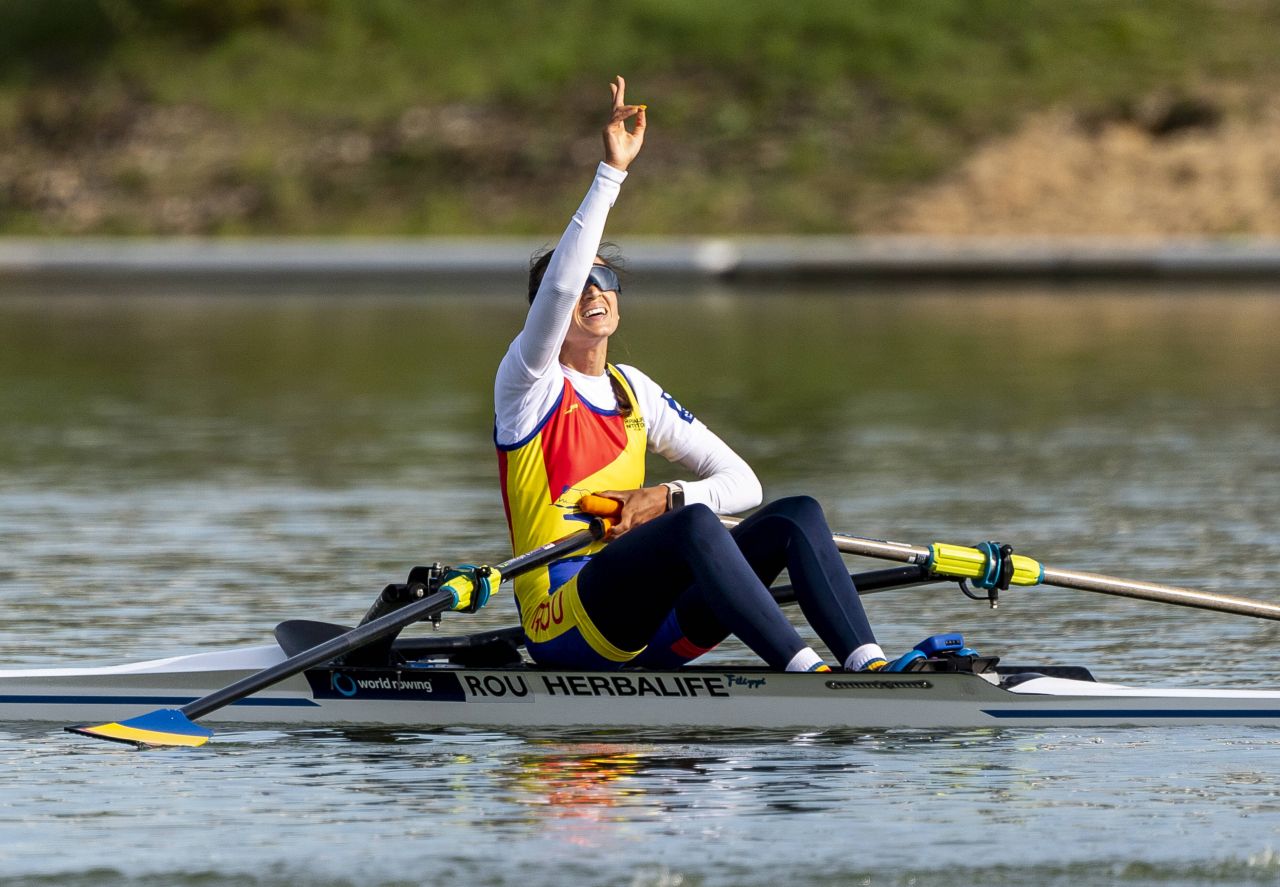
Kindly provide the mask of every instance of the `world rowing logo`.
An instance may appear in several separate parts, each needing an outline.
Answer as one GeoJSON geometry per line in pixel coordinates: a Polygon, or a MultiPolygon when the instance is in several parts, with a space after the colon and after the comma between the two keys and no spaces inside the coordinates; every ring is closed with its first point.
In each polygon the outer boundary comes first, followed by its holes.
{"type": "Polygon", "coordinates": [[[305,676],[316,699],[407,700],[419,700],[437,702],[463,702],[465,697],[461,684],[455,675],[415,670],[348,667],[340,669],[317,669],[305,671],[305,676]]]}
{"type": "Polygon", "coordinates": [[[336,671],[331,674],[331,688],[346,697],[352,697],[356,695],[358,691],[357,683],[348,675],[336,671]]]}
{"type": "Polygon", "coordinates": [[[330,676],[330,688],[344,697],[353,697],[364,692],[374,691],[374,696],[394,698],[399,695],[432,695],[434,687],[431,679],[414,677],[406,677],[399,673],[390,674],[359,673],[355,676],[334,670],[330,676]]]}

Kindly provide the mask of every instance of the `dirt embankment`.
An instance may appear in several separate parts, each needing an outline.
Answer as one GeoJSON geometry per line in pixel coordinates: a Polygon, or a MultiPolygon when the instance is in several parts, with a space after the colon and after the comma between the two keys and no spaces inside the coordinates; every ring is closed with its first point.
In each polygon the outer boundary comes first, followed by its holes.
{"type": "MultiPolygon", "coordinates": [[[[511,159],[492,149],[482,112],[452,115],[447,109],[409,109],[395,125],[374,133],[355,129],[301,132],[282,127],[247,153],[240,133],[204,110],[181,107],[155,107],[125,99],[103,108],[52,93],[28,102],[18,138],[0,153],[0,227],[10,232],[40,234],[304,234],[327,230],[320,209],[361,221],[371,233],[451,229],[449,216],[426,226],[395,173],[403,167],[425,170],[423,180],[468,180],[461,198],[482,216],[500,220],[510,207],[512,182],[529,182],[528,168],[539,168],[537,152],[511,159]]],[[[950,236],[1280,236],[1280,100],[1221,97],[1160,99],[1101,112],[1054,110],[1030,116],[1014,133],[983,145],[940,180],[916,186],[880,186],[880,196],[845,222],[857,233],[950,236]]]]}
{"type": "Polygon", "coordinates": [[[1033,116],[1011,135],[985,145],[942,181],[898,197],[879,220],[868,220],[867,227],[895,233],[978,236],[1119,236],[1123,237],[1280,235],[1280,101],[1184,99],[1152,100],[1141,106],[1088,114],[1059,110],[1033,116]]]}

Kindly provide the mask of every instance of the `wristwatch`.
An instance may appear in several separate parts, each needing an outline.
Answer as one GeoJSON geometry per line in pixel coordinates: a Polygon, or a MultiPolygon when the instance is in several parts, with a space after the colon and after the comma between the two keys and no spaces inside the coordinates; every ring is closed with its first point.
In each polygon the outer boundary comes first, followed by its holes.
{"type": "Polygon", "coordinates": [[[679,481],[674,481],[663,484],[667,487],[667,510],[670,511],[683,507],[685,503],[685,494],[683,486],[679,481]]]}

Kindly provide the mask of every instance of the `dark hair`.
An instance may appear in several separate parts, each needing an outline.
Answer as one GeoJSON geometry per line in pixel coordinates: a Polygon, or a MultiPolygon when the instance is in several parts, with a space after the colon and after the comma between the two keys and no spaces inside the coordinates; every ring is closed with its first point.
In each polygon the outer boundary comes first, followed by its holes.
{"type": "MultiPolygon", "coordinates": [[[[542,283],[547,268],[554,253],[554,249],[544,249],[535,252],[531,258],[529,270],[528,293],[528,303],[532,304],[542,283]]],[[[604,264],[616,272],[622,278],[625,266],[625,260],[618,246],[611,242],[602,242],[597,253],[604,264]]]]}
{"type": "MultiPolygon", "coordinates": [[[[545,249],[535,252],[531,258],[529,273],[528,302],[532,304],[540,287],[555,249],[545,249]]],[[[621,279],[626,261],[617,245],[610,242],[602,242],[596,253],[604,264],[615,271],[621,279]]],[[[610,382],[617,401],[619,413],[625,418],[630,417],[633,411],[633,405],[625,390],[615,375],[609,372],[610,382]]]]}

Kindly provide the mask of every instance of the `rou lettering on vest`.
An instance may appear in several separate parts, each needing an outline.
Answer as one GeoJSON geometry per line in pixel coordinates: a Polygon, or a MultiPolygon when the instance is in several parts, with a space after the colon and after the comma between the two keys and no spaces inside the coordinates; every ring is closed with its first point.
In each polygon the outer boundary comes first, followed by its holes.
{"type": "Polygon", "coordinates": [[[539,603],[530,621],[533,628],[537,630],[546,630],[552,625],[560,625],[564,619],[564,609],[563,596],[558,594],[539,603]]]}

